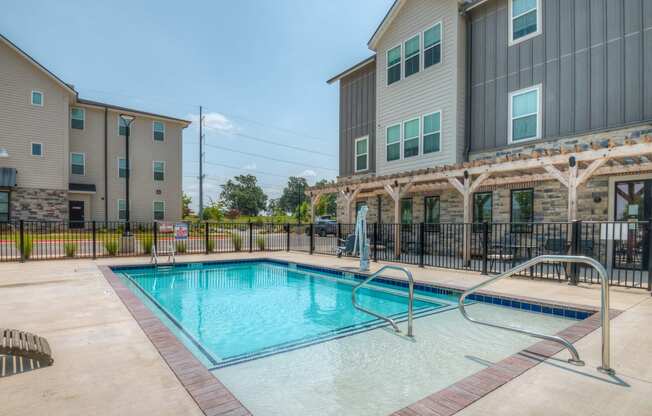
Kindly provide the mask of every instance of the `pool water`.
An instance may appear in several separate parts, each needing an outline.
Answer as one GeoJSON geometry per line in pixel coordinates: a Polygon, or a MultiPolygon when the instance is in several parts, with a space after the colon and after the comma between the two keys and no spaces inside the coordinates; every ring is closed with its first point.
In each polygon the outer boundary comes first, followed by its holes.
{"type": "MultiPolygon", "coordinates": [[[[352,279],[337,274],[292,267],[286,264],[262,262],[213,263],[171,268],[134,268],[115,270],[124,276],[125,281],[195,354],[254,414],[273,415],[382,415],[394,412],[535,343],[534,338],[473,324],[463,319],[457,309],[455,296],[420,292],[415,305],[414,340],[396,334],[385,322],[353,308],[351,301],[352,279]]],[[[467,309],[471,315],[552,335],[573,324],[572,319],[483,303],[471,303],[467,309]]],[[[400,322],[405,321],[407,302],[404,289],[382,284],[374,284],[359,291],[358,301],[365,307],[396,318],[400,322]]]]}

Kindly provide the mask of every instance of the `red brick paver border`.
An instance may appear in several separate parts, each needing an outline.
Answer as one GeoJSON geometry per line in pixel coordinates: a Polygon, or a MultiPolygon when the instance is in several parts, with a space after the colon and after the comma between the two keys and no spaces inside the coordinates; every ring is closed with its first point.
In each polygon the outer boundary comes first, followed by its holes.
{"type": "Polygon", "coordinates": [[[183,344],[167,327],[160,319],[153,314],[150,310],[107,266],[100,266],[101,271],[118,296],[127,308],[181,383],[195,401],[206,416],[245,416],[251,414],[242,404],[183,344]]]}

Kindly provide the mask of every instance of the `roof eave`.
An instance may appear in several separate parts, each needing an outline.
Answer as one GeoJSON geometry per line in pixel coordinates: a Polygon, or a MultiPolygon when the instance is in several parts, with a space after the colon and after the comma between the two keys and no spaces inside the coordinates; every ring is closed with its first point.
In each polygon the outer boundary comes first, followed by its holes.
{"type": "Polygon", "coordinates": [[[91,100],[86,99],[78,98],[77,103],[83,106],[94,107],[100,109],[107,108],[113,110],[117,112],[121,112],[131,113],[137,115],[142,115],[154,118],[166,120],[181,124],[187,127],[192,123],[191,121],[168,116],[134,109],[115,105],[91,100]]]}
{"type": "Polygon", "coordinates": [[[332,84],[358,70],[375,61],[376,55],[372,55],[364,60],[352,66],[335,76],[326,81],[328,84],[332,84]]]}

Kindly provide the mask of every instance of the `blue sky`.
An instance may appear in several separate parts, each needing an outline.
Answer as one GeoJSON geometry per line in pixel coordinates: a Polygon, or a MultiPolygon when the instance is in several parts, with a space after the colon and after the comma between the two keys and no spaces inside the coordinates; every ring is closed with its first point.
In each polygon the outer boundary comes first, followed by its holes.
{"type": "MultiPolygon", "coordinates": [[[[365,45],[390,6],[393,0],[318,0],[158,1],[50,1],[11,0],[3,2],[3,11],[0,15],[0,32],[64,80],[73,84],[83,97],[186,118],[196,116],[200,103],[208,114],[206,142],[209,146],[206,150],[206,184],[206,195],[216,198],[224,178],[247,172],[256,174],[269,196],[278,197],[289,175],[305,175],[309,182],[323,178],[333,179],[337,175],[338,87],[324,83],[328,78],[371,54],[365,45]],[[223,147],[281,160],[290,160],[302,165],[289,164],[226,151],[223,147]],[[244,136],[280,142],[292,147],[308,148],[309,152],[265,143],[244,136]],[[228,169],[225,165],[247,170],[228,169]]],[[[184,188],[196,202],[198,161],[197,129],[192,126],[184,132],[184,188]]]]}

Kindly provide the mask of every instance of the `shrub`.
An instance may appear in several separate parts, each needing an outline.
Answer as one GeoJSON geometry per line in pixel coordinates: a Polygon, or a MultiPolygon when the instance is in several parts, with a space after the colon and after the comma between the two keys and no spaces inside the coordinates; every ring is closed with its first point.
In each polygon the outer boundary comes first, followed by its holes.
{"type": "Polygon", "coordinates": [[[145,254],[149,254],[148,255],[152,253],[153,241],[152,237],[148,235],[147,235],[143,237],[142,236],[141,243],[142,247],[145,254]]]}
{"type": "Polygon", "coordinates": [[[118,250],[118,244],[116,240],[111,239],[104,241],[104,245],[105,249],[110,256],[115,256],[118,250]]]}
{"type": "Polygon", "coordinates": [[[74,257],[76,253],[77,249],[77,245],[74,243],[65,243],[64,246],[64,250],[66,257],[74,257]]]}
{"type": "Polygon", "coordinates": [[[260,251],[264,251],[266,246],[266,241],[264,237],[258,237],[256,240],[256,244],[258,248],[260,251]]]}
{"type": "Polygon", "coordinates": [[[211,239],[208,239],[207,242],[207,248],[208,252],[213,252],[214,250],[215,245],[215,241],[211,239]]]}
{"type": "Polygon", "coordinates": [[[176,252],[179,253],[186,253],[187,249],[186,243],[180,241],[176,243],[176,252]]]}
{"type": "Polygon", "coordinates": [[[23,233],[23,247],[20,246],[20,236],[21,235],[17,234],[15,239],[16,247],[23,255],[25,259],[30,258],[32,252],[33,244],[33,237],[27,233],[23,233]]]}
{"type": "Polygon", "coordinates": [[[241,236],[237,233],[232,233],[231,236],[231,240],[235,251],[240,251],[242,247],[242,240],[241,236]]]}

